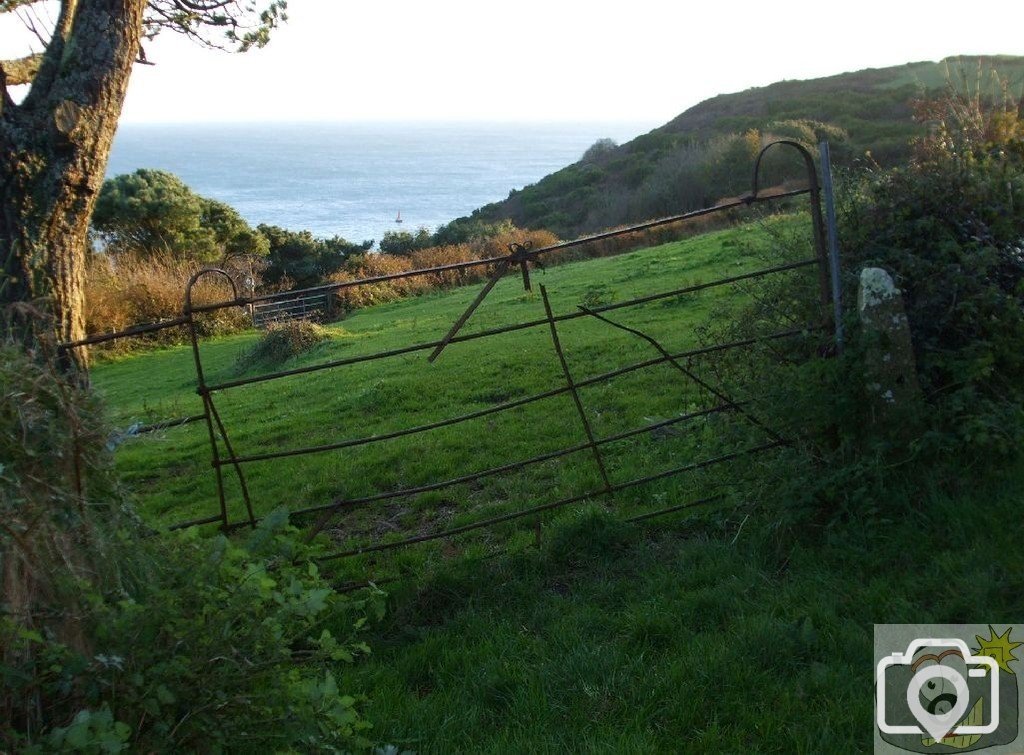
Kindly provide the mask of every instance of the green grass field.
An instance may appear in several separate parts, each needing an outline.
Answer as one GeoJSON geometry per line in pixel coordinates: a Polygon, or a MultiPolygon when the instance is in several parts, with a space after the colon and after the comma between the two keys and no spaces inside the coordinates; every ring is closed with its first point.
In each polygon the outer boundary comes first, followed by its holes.
{"type": "MultiPolygon", "coordinates": [[[[217,404],[238,454],[249,455],[376,435],[484,409],[565,385],[547,325],[453,345],[432,365],[426,351],[225,390],[216,394],[217,404]]],[[[570,395],[566,394],[419,435],[306,456],[255,462],[244,467],[258,515],[282,506],[289,510],[426,484],[583,443],[586,438],[570,395]]],[[[539,286],[547,288],[555,313],[573,312],[579,304],[599,306],[758,269],[768,236],[756,224],[615,257],[559,266],[535,273],[533,292],[525,292],[517,275],[505,277],[470,321],[466,333],[545,317],[539,286]]],[[[350,508],[337,518],[336,539],[348,546],[451,527],[595,489],[602,483],[589,449],[506,475],[481,479],[448,489],[350,508]]],[[[149,521],[161,524],[217,513],[216,492],[205,425],[196,423],[129,440],[118,451],[118,468],[140,497],[140,510],[149,521]]],[[[282,365],[286,369],[439,339],[477,293],[477,285],[358,311],[330,328],[330,338],[308,354],[282,365]]],[[[108,398],[119,426],[200,412],[190,348],[183,346],[99,365],[93,383],[108,398]]],[[[595,436],[602,438],[709,406],[710,397],[672,367],[666,363],[580,389],[595,436]]],[[[609,316],[652,335],[673,352],[701,346],[698,328],[742,297],[726,286],[610,312],[609,316]]],[[[604,446],[609,477],[615,483],[700,459],[701,439],[720,417],[604,446]]],[[[575,381],[659,356],[650,344],[589,317],[559,324],[559,332],[575,381]]],[[[238,358],[258,337],[249,333],[202,344],[207,382],[216,383],[240,377],[238,358]]],[[[662,482],[620,495],[620,504],[637,513],[701,493],[693,477],[662,482]]],[[[232,520],[245,516],[233,473],[226,469],[232,520]]],[[[766,220],[768,224],[800,231],[800,221],[766,220]]],[[[802,269],[784,275],[815,275],[802,269]]]]}
{"type": "Polygon", "coordinates": [[[367,712],[383,740],[423,753],[605,752],[850,753],[871,751],[873,703],[872,627],[873,623],[1012,622],[1019,617],[1024,575],[1019,515],[1024,469],[1018,466],[968,495],[952,496],[935,489],[910,489],[893,478],[892,518],[855,521],[823,530],[810,526],[801,541],[772,542],[768,517],[715,516],[702,520],[654,520],[640,527],[624,526],[591,509],[568,511],[553,524],[542,548],[476,565],[455,565],[424,582],[393,587],[393,612],[375,641],[369,661],[345,673],[345,685],[370,695],[367,712]]]}
{"type": "MultiPolygon", "coordinates": [[[[891,472],[891,506],[831,523],[781,529],[773,511],[738,506],[736,502],[626,525],[621,517],[691,500],[774,457],[751,457],[712,473],[680,476],[549,513],[500,526],[396,551],[330,563],[338,579],[403,577],[390,584],[389,615],[367,638],[374,653],[360,664],[338,668],[342,689],[367,695],[365,709],[379,741],[418,752],[856,752],[871,748],[873,622],[1014,621],[1024,587],[1019,501],[1024,468],[1016,466],[962,494],[943,479],[924,489],[891,472]]],[[[427,351],[218,393],[218,404],[241,454],[354,438],[425,423],[561,385],[561,373],[546,327],[454,345],[433,365],[426,363],[427,351]]],[[[410,438],[246,467],[258,512],[305,506],[458,475],[582,441],[582,430],[569,395],[410,438]]],[[[551,268],[533,279],[548,288],[557,314],[758,268],[778,225],[801,234],[802,219],[769,221],[616,257],[551,268]]],[[[599,480],[592,458],[582,453],[518,473],[437,492],[356,507],[338,516],[329,535],[342,547],[385,541],[465,524],[595,487],[599,480]]],[[[216,511],[205,426],[194,424],[126,441],[118,450],[117,465],[135,492],[143,518],[158,525],[216,511]]],[[[480,288],[472,286],[360,311],[332,327],[330,340],[286,368],[438,339],[480,288]]],[[[183,346],[98,365],[93,377],[120,425],[198,412],[190,352],[183,346]]],[[[694,409],[708,399],[664,364],[580,391],[595,432],[600,437],[694,409]]],[[[651,434],[606,447],[612,481],[671,467],[757,433],[738,432],[735,420],[715,419],[680,432],[651,434]]],[[[615,319],[645,330],[674,351],[701,343],[699,328],[743,302],[743,295],[726,287],[610,313],[615,319]]],[[[656,355],[648,344],[598,322],[580,318],[559,328],[576,380],[656,355]]],[[[468,332],[544,315],[541,300],[509,275],[470,322],[468,332]]],[[[236,359],[257,337],[251,333],[204,343],[203,352],[210,382],[238,378],[236,359]]],[[[706,377],[709,364],[697,359],[692,367],[706,377]]],[[[232,488],[232,516],[243,513],[232,488]]]]}

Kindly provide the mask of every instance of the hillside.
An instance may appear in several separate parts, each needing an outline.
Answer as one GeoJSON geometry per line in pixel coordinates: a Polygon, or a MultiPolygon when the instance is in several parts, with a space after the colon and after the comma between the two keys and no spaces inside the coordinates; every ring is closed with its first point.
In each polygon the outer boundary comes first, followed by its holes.
{"type": "MultiPolygon", "coordinates": [[[[548,229],[565,238],[639,220],[707,206],[719,198],[748,191],[750,164],[762,144],[771,138],[786,137],[813,144],[823,137],[831,141],[835,163],[848,166],[868,154],[881,165],[892,165],[907,157],[909,140],[922,133],[923,126],[913,121],[914,100],[939,93],[952,81],[958,90],[1000,95],[1005,83],[1010,94],[1019,97],[1024,79],[1024,56],[961,56],[936,62],[921,62],[800,81],[786,81],[708,99],[691,108],[664,125],[621,146],[599,141],[578,161],[521,190],[511,192],[507,199],[477,209],[470,218],[456,219],[449,227],[469,226],[471,220],[496,221],[508,218],[520,227],[548,229]]],[[[779,163],[769,167],[769,180],[798,175],[779,163]]]]}
{"type": "MultiPolygon", "coordinates": [[[[411,424],[428,423],[543,391],[561,382],[548,332],[538,327],[457,345],[432,365],[418,352],[385,361],[360,363],[285,381],[261,383],[224,393],[220,409],[240,453],[271,446],[291,447],[395,431],[411,424]]],[[[292,510],[336,499],[407,487],[529,456],[538,448],[573,444],[579,430],[570,403],[556,398],[503,414],[371,446],[253,465],[246,470],[259,516],[284,503],[292,510]]],[[[550,290],[555,312],[571,312],[580,302],[595,306],[665,290],[665,281],[697,282],[756,269],[773,233],[788,233],[793,221],[776,219],[618,256],[551,267],[535,277],[550,290]]],[[[214,512],[217,498],[213,474],[182,474],[183,470],[207,470],[209,450],[205,427],[196,422],[132,439],[119,448],[118,466],[126,481],[140,490],[140,509],[150,522],[165,524],[214,512]]],[[[329,338],[289,367],[360,355],[441,337],[480,289],[476,284],[357,310],[329,329],[329,338]]],[[[92,374],[95,387],[109,401],[116,423],[122,427],[200,412],[190,349],[184,345],[98,365],[92,374]]],[[[590,388],[583,396],[595,406],[594,432],[610,434],[678,412],[695,393],[668,366],[590,388]]],[[[445,515],[474,518],[497,507],[515,508],[523,500],[542,500],[556,490],[587,483],[586,460],[563,463],[543,478],[524,474],[512,497],[499,477],[415,497],[387,511],[407,522],[424,517],[416,526],[432,527],[433,508],[450,500],[471,502],[445,515]]],[[[723,287],[625,312],[626,321],[652,334],[674,351],[701,345],[696,327],[737,299],[723,287]]],[[[563,335],[570,358],[578,361],[579,379],[651,357],[650,345],[594,321],[567,322],[563,335]]],[[[537,292],[524,293],[520,280],[507,277],[474,315],[467,332],[531,320],[545,313],[537,292]]],[[[203,343],[204,370],[210,381],[239,377],[239,358],[259,336],[252,331],[203,343]]],[[[653,440],[640,458],[653,465],[666,454],[686,450],[690,439],[672,435],[653,440]]],[[[639,469],[642,464],[625,445],[609,463],[639,469]]],[[[379,509],[353,510],[356,519],[370,518],[364,535],[377,532],[379,509]]],[[[241,512],[235,496],[232,517],[241,512]]]]}
{"type": "MultiPolygon", "coordinates": [[[[231,335],[101,361],[87,382],[63,369],[42,338],[34,352],[10,341],[0,348],[0,482],[4,673],[0,752],[371,751],[375,753],[838,752],[887,751],[949,752],[1006,743],[1022,752],[1017,617],[1024,583],[1020,492],[1024,487],[1024,114],[974,104],[941,117],[905,166],[843,173],[837,298],[822,297],[807,208],[787,215],[764,205],[728,209],[730,224],[627,252],[519,271],[506,257],[486,285],[456,264],[424,273],[438,288],[396,289],[394,275],[360,281],[359,305],[323,327],[307,323],[231,335]],[[987,683],[968,686],[951,667],[959,713],[920,715],[927,670],[884,671],[896,652],[951,644],[999,660],[987,683]],[[953,719],[975,724],[987,712],[996,730],[968,744],[953,719]],[[205,517],[180,533],[153,530],[193,515],[205,517]],[[891,735],[888,725],[915,722],[932,731],[891,735]],[[857,285],[887,271],[899,287],[857,285]],[[846,329],[841,340],[826,320],[832,310],[846,329]]],[[[765,137],[753,132],[721,141],[736,164],[765,137]]],[[[212,331],[208,307],[194,306],[188,319],[192,334],[212,331]]]]}
{"type": "MultiPolygon", "coordinates": [[[[399,550],[370,553],[324,565],[330,583],[391,576],[387,616],[363,635],[373,651],[354,664],[336,660],[326,665],[344,692],[359,695],[375,741],[414,752],[634,752],[711,751],[854,752],[868,749],[872,700],[870,684],[850,685],[850,678],[869,679],[873,624],[948,620],[965,615],[1012,616],[1021,588],[1019,505],[1024,468],[1017,460],[989,479],[956,456],[922,486],[903,464],[849,477],[850,469],[804,468],[802,456],[780,451],[687,476],[670,478],[546,514],[399,550]],[[754,504],[743,496],[645,521],[620,521],[695,497],[701,489],[743,489],[782,478],[784,490],[754,504]],[[854,517],[823,508],[813,492],[833,485],[854,517]]],[[[388,432],[538,392],[561,378],[547,332],[534,329],[458,344],[431,366],[421,353],[250,386],[218,397],[240,451],[388,432]]],[[[495,416],[384,444],[253,466],[249,476],[259,515],[280,504],[292,510],[341,495],[354,497],[385,487],[406,487],[515,459],[581,440],[571,402],[561,395],[553,404],[524,405],[501,421],[495,416]]],[[[806,241],[806,216],[777,217],[623,255],[551,267],[534,276],[553,293],[555,312],[625,300],[670,286],[743,271],[778,241],[806,241]]],[[[586,456],[550,462],[525,474],[475,480],[449,492],[429,491],[345,510],[331,533],[335,545],[370,545],[473,523],[595,483],[586,456]]],[[[215,507],[203,427],[193,423],[125,440],[116,462],[146,521],[165,524],[215,507]]],[[[315,350],[283,365],[292,368],[438,337],[480,288],[468,286],[358,310],[329,328],[330,336],[315,350]]],[[[98,365],[92,376],[120,425],[198,410],[188,347],[175,347],[98,365]]],[[[605,438],[631,423],[674,416],[698,395],[664,364],[658,370],[621,377],[614,385],[582,387],[596,435],[605,438]]],[[[686,432],[653,432],[607,454],[612,478],[663,469],[738,441],[735,426],[713,420],[686,432]]],[[[702,323],[731,312],[744,298],[742,290],[710,289],[614,315],[678,350],[693,344],[702,323]]],[[[560,327],[577,379],[648,356],[647,345],[586,319],[560,327]]],[[[510,275],[475,314],[471,328],[483,329],[534,317],[543,304],[510,275]]],[[[252,333],[203,341],[204,363],[214,381],[237,376],[238,358],[257,337],[252,333]]],[[[714,358],[700,357],[688,367],[717,376],[714,358]]],[[[232,622],[232,637],[254,623],[248,611],[232,622]]],[[[810,381],[798,391],[812,399],[821,395],[810,381]]],[[[212,621],[185,615],[207,634],[212,621]]],[[[805,269],[785,275],[814,279],[805,269]]]]}

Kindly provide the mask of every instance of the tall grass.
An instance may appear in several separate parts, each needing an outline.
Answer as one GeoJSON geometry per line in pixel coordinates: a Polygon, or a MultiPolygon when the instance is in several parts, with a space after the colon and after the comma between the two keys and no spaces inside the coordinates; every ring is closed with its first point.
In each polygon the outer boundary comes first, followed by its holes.
{"type": "MultiPolygon", "coordinates": [[[[0,474],[0,569],[2,604],[0,636],[15,628],[23,638],[47,637],[87,654],[91,645],[82,624],[87,607],[78,583],[95,582],[110,590],[120,582],[119,567],[108,558],[110,523],[120,517],[118,508],[110,505],[112,485],[109,454],[105,450],[105,434],[96,399],[80,386],[63,381],[51,367],[26,354],[13,344],[0,345],[0,474]]],[[[0,695],[0,714],[8,721],[18,717],[30,729],[41,715],[13,693],[0,695]]],[[[0,641],[0,657],[6,669],[26,664],[26,644],[0,641]]]]}
{"type": "MultiPolygon", "coordinates": [[[[339,283],[508,255],[511,245],[521,245],[533,250],[559,244],[559,238],[547,230],[526,230],[514,228],[494,236],[465,243],[444,245],[418,250],[407,255],[375,254],[360,255],[348,261],[343,270],[331,276],[328,281],[339,283]]],[[[736,224],[740,216],[731,210],[717,214],[643,230],[626,232],[624,225],[609,230],[621,234],[595,240],[544,255],[539,261],[544,265],[556,265],[580,260],[607,257],[662,244],[736,224]]],[[[347,311],[384,303],[434,290],[464,285],[485,280],[493,273],[485,267],[479,267],[462,270],[448,270],[426,275],[343,289],[336,293],[338,310],[347,311]]]]}
{"type": "MultiPolygon", "coordinates": [[[[199,262],[175,259],[137,258],[127,255],[113,256],[97,253],[88,264],[86,286],[86,322],[89,335],[119,331],[138,324],[157,322],[179,316],[182,311],[185,288],[190,277],[203,266],[199,262]]],[[[201,316],[200,327],[204,334],[222,334],[246,328],[251,323],[242,308],[227,308],[201,316]]],[[[109,352],[127,351],[141,343],[165,344],[183,341],[186,334],[182,328],[171,328],[138,338],[110,342],[102,348],[109,352]]],[[[231,299],[231,289],[223,280],[207,277],[199,281],[193,290],[193,303],[200,304],[231,299]]]]}
{"type": "MultiPolygon", "coordinates": [[[[159,322],[181,315],[186,281],[203,266],[197,261],[98,254],[89,262],[86,285],[86,309],[87,331],[90,335],[120,331],[139,324],[159,322]]],[[[555,245],[560,241],[551,231],[511,228],[496,235],[458,244],[448,244],[418,250],[406,255],[371,253],[350,256],[339,271],[329,276],[324,283],[343,283],[507,255],[512,244],[537,249],[555,245]]],[[[743,218],[740,210],[731,211],[603,238],[545,255],[540,262],[549,265],[617,255],[733,225],[743,218]]],[[[334,311],[343,313],[429,292],[483,281],[493,273],[486,266],[460,270],[452,270],[337,290],[334,311]]],[[[226,334],[246,329],[252,325],[247,312],[243,307],[231,307],[202,315],[199,322],[202,335],[226,334]]],[[[139,337],[114,341],[99,347],[105,353],[124,353],[145,345],[166,345],[185,341],[186,335],[184,328],[171,328],[139,337]]],[[[202,278],[193,289],[193,303],[202,304],[228,300],[233,296],[229,286],[219,277],[202,278]]],[[[259,276],[250,269],[245,274],[259,276]]],[[[624,231],[621,226],[610,231],[624,231]]]]}

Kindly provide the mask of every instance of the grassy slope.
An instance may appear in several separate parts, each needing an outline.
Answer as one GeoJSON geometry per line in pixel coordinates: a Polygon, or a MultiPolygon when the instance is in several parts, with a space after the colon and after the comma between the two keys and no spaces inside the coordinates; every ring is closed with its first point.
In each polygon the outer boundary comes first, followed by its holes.
{"type": "Polygon", "coordinates": [[[453,568],[422,584],[397,590],[394,610],[367,664],[348,672],[343,683],[371,694],[367,713],[384,739],[421,752],[864,752],[872,748],[872,627],[873,623],[1012,622],[1018,618],[1024,574],[1019,513],[1024,467],[1015,467],[1001,479],[954,496],[937,490],[907,490],[893,474],[890,516],[803,531],[803,541],[767,542],[771,522],[755,514],[747,521],[723,518],[704,524],[667,519],[634,530],[573,510],[552,528],[541,550],[471,568],[453,568]]]}
{"type": "MultiPolygon", "coordinates": [[[[423,752],[855,751],[868,749],[871,735],[871,624],[877,621],[1013,621],[1024,583],[1018,506],[1024,469],[1013,468],[1001,479],[961,493],[903,488],[893,473],[891,508],[826,530],[802,526],[799,537],[770,537],[775,523],[767,513],[721,510],[697,519],[681,514],[630,527],[611,520],[597,504],[571,507],[546,521],[539,549],[527,527],[485,538],[458,538],[453,546],[421,547],[369,566],[384,573],[406,566],[421,576],[392,585],[392,611],[370,640],[375,655],[357,667],[340,669],[344,688],[369,694],[368,713],[380,738],[423,752]],[[508,537],[512,554],[487,557],[508,537]]],[[[538,330],[493,341],[490,347],[460,344],[431,368],[422,354],[390,363],[288,379],[271,389],[244,389],[226,413],[240,446],[256,448],[250,425],[288,445],[312,439],[303,427],[347,435],[422,421],[543,387],[560,378],[546,333],[538,330]]],[[[570,403],[564,398],[502,426],[472,426],[371,453],[318,456],[307,466],[253,468],[253,487],[264,508],[392,483],[412,484],[435,474],[459,472],[472,455],[475,466],[580,438],[570,403]]],[[[585,298],[625,298],[756,264],[738,257],[746,245],[764,243],[758,229],[745,228],[539,274],[563,312],[585,298]]],[[[119,452],[118,465],[137,486],[145,516],[164,521],[209,511],[214,504],[202,427],[191,426],[128,442],[119,452]]],[[[518,482],[382,506],[349,517],[340,536],[391,537],[521,505],[560,487],[592,482],[593,469],[582,459],[549,467],[518,482]]],[[[188,350],[173,349],[100,366],[93,377],[124,421],[196,410],[188,350]]],[[[437,337],[478,288],[473,287],[360,312],[341,324],[331,342],[304,362],[437,337]]],[[[652,371],[650,377],[584,395],[600,433],[635,424],[639,416],[667,417],[692,401],[673,373],[652,371]]],[[[587,374],[650,354],[633,341],[593,325],[565,325],[566,348],[577,374],[587,374]]],[[[674,303],[650,305],[620,319],[642,324],[677,348],[693,342],[692,328],[722,298],[705,294],[674,303]]],[[[500,285],[472,328],[536,315],[541,305],[511,278],[500,285]]],[[[672,462],[693,450],[684,438],[646,439],[620,455],[616,475],[672,462]]],[[[700,484],[683,480],[618,497],[625,510],[686,500],[700,484]]],[[[213,376],[226,376],[251,335],[218,340],[204,347],[213,376]]]]}
{"type": "Polygon", "coordinates": [[[852,72],[807,81],[783,81],[766,86],[713,97],[692,107],[668,123],[621,146],[596,161],[574,163],[499,201],[474,211],[473,217],[488,220],[512,219],[519,227],[546,228],[567,238],[609,226],[696,208],[720,197],[750,190],[746,169],[721,176],[712,160],[700,176],[679,171],[694,144],[753,129],[793,136],[777,124],[795,120],[809,120],[838,126],[848,133],[847,141],[832,143],[833,160],[843,164],[863,157],[866,150],[883,165],[906,159],[910,140],[922,133],[922,127],[913,121],[911,102],[926,93],[940,92],[949,79],[962,90],[992,91],[989,70],[996,69],[1008,85],[1011,95],[1020,96],[1024,77],[1024,57],[996,56],[983,58],[966,57],[852,72]],[[679,180],[698,181],[703,185],[681,198],[679,180]],[[665,197],[670,186],[676,186],[676,203],[667,207],[665,197]]]}
{"type": "Polygon", "coordinates": [[[682,133],[704,138],[728,132],[760,127],[768,121],[806,118],[836,124],[852,130],[850,139],[860,148],[871,148],[873,140],[883,137],[897,137],[905,153],[910,138],[919,132],[911,120],[910,100],[927,92],[937,92],[951,82],[962,90],[990,90],[988,77],[993,69],[998,70],[1012,93],[1018,92],[1024,80],[1024,58],[1013,56],[951,58],[938,62],[919,62],[877,69],[869,69],[810,80],[787,80],[730,94],[719,95],[696,105],[654,131],[658,133],[682,133]]]}
{"type": "MultiPolygon", "coordinates": [[[[245,387],[217,394],[218,405],[238,451],[244,454],[354,438],[434,421],[564,385],[546,326],[497,337],[453,345],[433,366],[426,362],[426,352],[245,387]]],[[[584,439],[570,396],[562,395],[504,413],[377,445],[249,465],[246,470],[259,514],[283,505],[289,509],[418,485],[580,443],[584,439]]],[[[505,278],[477,313],[466,331],[544,317],[536,283],[548,287],[556,313],[573,311],[578,303],[609,303],[748,270],[761,264],[754,254],[768,239],[756,226],[748,226],[616,257],[556,267],[535,274],[535,293],[525,293],[518,278],[505,278]]],[[[599,481],[593,462],[584,452],[519,473],[359,509],[344,518],[345,536],[364,543],[395,532],[457,526],[468,521],[592,489],[599,481]]],[[[118,452],[119,469],[140,494],[142,511],[153,521],[166,523],[216,512],[216,497],[205,426],[198,423],[127,441],[118,452]]],[[[360,311],[331,329],[331,340],[287,367],[438,339],[480,289],[473,286],[360,311]]],[[[119,425],[199,412],[190,350],[179,347],[103,365],[95,369],[94,384],[110,399],[119,425]]],[[[581,390],[596,436],[606,436],[700,407],[702,399],[672,368],[662,365],[581,390]]],[[[656,355],[650,345],[590,319],[567,322],[559,330],[577,380],[656,355]]],[[[645,329],[674,351],[699,345],[695,329],[728,295],[728,287],[613,312],[617,320],[645,329]]],[[[697,425],[694,432],[639,438],[607,447],[610,476],[621,481],[698,455],[695,445],[708,426],[697,425]]],[[[210,382],[234,377],[236,358],[256,336],[240,335],[203,344],[204,364],[210,382]]],[[[672,481],[623,497],[638,506],[691,492],[689,483],[672,481]]],[[[237,491],[231,490],[233,518],[242,514],[237,491]]],[[[774,227],[802,227],[805,223],[767,221],[774,227]]]]}

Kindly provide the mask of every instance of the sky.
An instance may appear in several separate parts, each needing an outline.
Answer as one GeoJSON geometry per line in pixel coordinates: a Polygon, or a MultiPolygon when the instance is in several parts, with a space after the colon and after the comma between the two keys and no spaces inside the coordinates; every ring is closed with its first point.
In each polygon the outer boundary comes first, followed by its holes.
{"type": "MultiPolygon", "coordinates": [[[[179,36],[167,34],[145,45],[152,66],[135,66],[121,122],[344,121],[626,121],[659,125],[705,98],[787,79],[801,79],[962,54],[1024,54],[1024,2],[1013,0],[962,2],[895,0],[852,3],[806,2],[731,2],[527,0],[501,3],[462,0],[349,2],[344,0],[289,0],[289,19],[265,49],[239,55],[201,49],[179,36]]],[[[24,55],[29,41],[7,18],[0,26],[0,56],[24,55]]]]}

